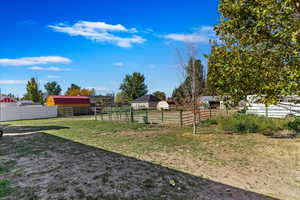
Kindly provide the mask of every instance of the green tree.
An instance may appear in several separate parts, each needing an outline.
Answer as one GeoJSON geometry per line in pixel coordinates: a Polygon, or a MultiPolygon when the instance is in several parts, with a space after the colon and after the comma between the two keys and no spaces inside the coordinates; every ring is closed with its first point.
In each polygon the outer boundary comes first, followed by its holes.
{"type": "Polygon", "coordinates": [[[153,93],[153,95],[162,100],[166,100],[166,94],[164,92],[160,91],[157,91],[153,93]]]}
{"type": "Polygon", "coordinates": [[[65,93],[66,96],[78,96],[80,93],[81,89],[82,88],[77,85],[72,83],[70,87],[69,87],[65,93]]]}
{"type": "Polygon", "coordinates": [[[126,96],[123,92],[118,92],[115,97],[115,102],[116,104],[120,104],[128,102],[128,100],[126,96]]]}
{"type": "Polygon", "coordinates": [[[67,90],[65,93],[66,96],[91,96],[93,91],[91,88],[91,90],[89,89],[82,88],[75,84],[71,84],[71,85],[67,90]]]}
{"type": "Polygon", "coordinates": [[[137,98],[146,94],[147,94],[148,90],[147,91],[147,86],[145,83],[145,77],[141,73],[135,72],[131,75],[126,75],[120,87],[121,92],[124,94],[129,101],[133,100],[137,98]]]}
{"type": "Polygon", "coordinates": [[[191,57],[188,62],[188,63],[185,67],[185,71],[186,77],[183,83],[177,88],[173,91],[172,95],[172,99],[178,104],[190,104],[192,100],[193,92],[192,80],[193,78],[193,67],[194,65],[195,73],[195,94],[196,98],[200,96],[205,90],[205,80],[204,67],[199,59],[194,59],[191,57]]]}
{"type": "Polygon", "coordinates": [[[39,90],[38,82],[35,78],[31,78],[27,83],[26,88],[27,93],[25,94],[24,99],[27,100],[33,100],[31,101],[35,102],[43,103],[43,94],[41,90],[39,90]]]}
{"type": "Polygon", "coordinates": [[[48,95],[60,95],[60,94],[62,90],[60,86],[57,82],[53,81],[54,82],[49,82],[44,85],[44,87],[48,95]]]}
{"type": "Polygon", "coordinates": [[[174,104],[180,105],[184,105],[186,103],[185,100],[185,93],[183,87],[182,89],[182,85],[180,86],[179,87],[174,89],[172,95],[172,100],[176,103],[174,104]]]}
{"type": "Polygon", "coordinates": [[[220,0],[219,10],[221,14],[221,23],[215,27],[216,32],[221,42],[213,41],[212,46],[211,54],[207,55],[209,62],[208,80],[210,87],[214,89],[217,94],[228,97],[232,101],[237,103],[241,100],[246,100],[248,95],[257,95],[264,104],[278,103],[278,99],[285,95],[291,94],[295,94],[300,91],[300,26],[300,4],[298,0],[265,0],[261,1],[241,0],[234,1],[230,0],[220,0]]]}

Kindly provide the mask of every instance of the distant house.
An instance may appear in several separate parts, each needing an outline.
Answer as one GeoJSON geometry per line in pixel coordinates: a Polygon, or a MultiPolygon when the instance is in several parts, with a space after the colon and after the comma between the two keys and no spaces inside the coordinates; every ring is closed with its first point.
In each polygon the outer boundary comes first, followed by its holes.
{"type": "Polygon", "coordinates": [[[100,106],[104,105],[113,104],[114,102],[114,98],[113,96],[105,95],[107,96],[102,95],[99,95],[95,96],[90,96],[90,100],[92,105],[95,106],[100,106]]]}
{"type": "Polygon", "coordinates": [[[46,106],[57,106],[58,108],[58,112],[59,116],[67,116],[78,115],[89,114],[90,112],[90,107],[91,105],[90,98],[86,96],[48,96],[45,103],[46,106]]]}
{"type": "Polygon", "coordinates": [[[223,101],[217,96],[202,96],[199,98],[200,104],[201,104],[203,108],[219,109],[223,109],[224,107],[223,101]]]}
{"type": "Polygon", "coordinates": [[[145,95],[136,99],[131,102],[131,107],[136,110],[143,109],[155,109],[157,108],[157,104],[162,100],[158,98],[153,95],[145,95]]]}

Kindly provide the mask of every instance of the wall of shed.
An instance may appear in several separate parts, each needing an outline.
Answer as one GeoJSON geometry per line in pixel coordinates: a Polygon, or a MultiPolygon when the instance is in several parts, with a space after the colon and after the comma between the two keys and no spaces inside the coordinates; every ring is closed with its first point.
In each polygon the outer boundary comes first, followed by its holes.
{"type": "Polygon", "coordinates": [[[143,109],[148,109],[149,107],[149,103],[131,103],[131,107],[136,110],[143,109]]]}

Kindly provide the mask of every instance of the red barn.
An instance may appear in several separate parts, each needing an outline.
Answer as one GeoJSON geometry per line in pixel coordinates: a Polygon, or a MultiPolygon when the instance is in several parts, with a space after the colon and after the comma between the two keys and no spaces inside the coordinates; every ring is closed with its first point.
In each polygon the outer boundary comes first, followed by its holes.
{"type": "Polygon", "coordinates": [[[46,106],[57,106],[59,115],[61,116],[78,115],[87,114],[91,111],[89,109],[91,105],[90,98],[86,96],[56,96],[52,95],[54,96],[48,96],[45,103],[46,106]]]}
{"type": "Polygon", "coordinates": [[[6,98],[0,99],[0,103],[14,103],[17,102],[12,99],[7,97],[6,98]]]}

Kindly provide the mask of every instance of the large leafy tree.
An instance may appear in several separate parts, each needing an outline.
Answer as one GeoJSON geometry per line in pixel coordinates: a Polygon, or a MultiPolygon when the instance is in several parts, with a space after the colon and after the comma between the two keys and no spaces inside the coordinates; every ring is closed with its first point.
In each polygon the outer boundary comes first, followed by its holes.
{"type": "Polygon", "coordinates": [[[34,102],[37,102],[42,103],[43,101],[43,94],[42,92],[39,88],[38,82],[35,78],[31,78],[27,83],[26,88],[27,93],[25,94],[24,99],[26,100],[30,100],[34,102]]]}
{"type": "Polygon", "coordinates": [[[248,95],[257,95],[261,101],[267,104],[272,103],[277,103],[282,96],[299,92],[300,86],[300,5],[299,0],[220,0],[219,10],[221,14],[221,23],[215,27],[216,32],[219,37],[220,41],[213,42],[211,54],[207,56],[209,60],[208,80],[210,87],[214,89],[217,94],[225,96],[236,103],[242,100],[246,100],[248,95]]]}
{"type": "Polygon", "coordinates": [[[122,104],[128,102],[128,100],[126,96],[123,92],[118,92],[115,97],[115,100],[114,100],[116,104],[122,104]]]}
{"type": "Polygon", "coordinates": [[[48,95],[60,95],[60,94],[62,90],[60,86],[57,82],[53,81],[54,82],[49,82],[44,85],[44,87],[48,95]]]}
{"type": "Polygon", "coordinates": [[[166,100],[166,94],[164,92],[160,91],[157,91],[153,93],[153,95],[162,100],[166,100]]]}
{"type": "Polygon", "coordinates": [[[186,76],[186,77],[183,83],[177,88],[173,91],[172,98],[177,104],[190,104],[192,100],[193,92],[195,93],[196,98],[200,96],[205,90],[205,80],[204,67],[199,59],[194,59],[191,57],[188,62],[186,66],[184,68],[186,76]],[[195,80],[195,90],[193,90],[193,77],[195,80]],[[195,73],[193,73],[193,72],[193,67],[195,71],[195,73]]]}
{"type": "Polygon", "coordinates": [[[129,101],[137,98],[146,94],[147,94],[148,90],[147,91],[147,86],[145,83],[145,77],[141,73],[135,72],[131,75],[126,75],[124,79],[122,84],[120,85],[120,89],[121,91],[126,97],[129,101]]]}
{"type": "Polygon", "coordinates": [[[83,88],[82,88],[79,86],[75,84],[71,84],[71,86],[69,87],[65,93],[66,96],[90,96],[92,94],[92,90],[87,89],[83,88]]]}

